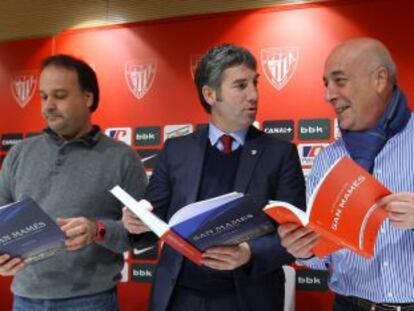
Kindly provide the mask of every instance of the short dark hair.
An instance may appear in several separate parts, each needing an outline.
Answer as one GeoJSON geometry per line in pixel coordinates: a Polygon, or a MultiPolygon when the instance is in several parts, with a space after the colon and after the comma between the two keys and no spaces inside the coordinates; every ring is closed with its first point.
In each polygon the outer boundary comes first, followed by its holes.
{"type": "Polygon", "coordinates": [[[244,48],[231,44],[222,44],[207,51],[198,64],[195,74],[194,81],[196,85],[200,101],[204,109],[209,113],[211,113],[211,107],[205,100],[201,89],[206,85],[218,91],[222,82],[222,74],[227,69],[239,65],[244,65],[253,70],[257,70],[257,61],[251,52],[244,48]]]}
{"type": "Polygon", "coordinates": [[[89,64],[82,60],[69,55],[61,54],[51,56],[43,60],[42,65],[42,71],[47,67],[52,66],[60,67],[69,70],[75,71],[77,75],[80,88],[82,91],[91,92],[93,95],[93,102],[90,111],[93,112],[97,109],[99,101],[99,87],[96,74],[89,64]]]}

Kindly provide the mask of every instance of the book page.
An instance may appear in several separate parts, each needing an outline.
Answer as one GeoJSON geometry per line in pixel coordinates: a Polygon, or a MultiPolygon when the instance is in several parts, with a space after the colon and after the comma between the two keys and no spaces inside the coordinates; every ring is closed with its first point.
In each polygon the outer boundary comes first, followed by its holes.
{"type": "Polygon", "coordinates": [[[152,230],[159,238],[163,235],[169,230],[169,226],[165,222],[159,218],[147,208],[152,205],[148,201],[144,200],[137,201],[118,185],[109,191],[117,198],[128,208],[143,222],[147,225],[150,230],[152,230]]]}
{"type": "Polygon", "coordinates": [[[269,203],[264,207],[263,211],[276,221],[281,224],[293,222],[303,226],[306,226],[309,222],[307,214],[302,210],[291,204],[287,202],[279,201],[269,201],[269,203]]]}
{"type": "Polygon", "coordinates": [[[216,208],[224,205],[239,198],[243,197],[243,194],[238,192],[232,192],[220,196],[190,204],[184,207],[179,210],[171,217],[168,224],[172,227],[176,225],[189,219],[193,218],[198,215],[205,213],[216,208]]]}

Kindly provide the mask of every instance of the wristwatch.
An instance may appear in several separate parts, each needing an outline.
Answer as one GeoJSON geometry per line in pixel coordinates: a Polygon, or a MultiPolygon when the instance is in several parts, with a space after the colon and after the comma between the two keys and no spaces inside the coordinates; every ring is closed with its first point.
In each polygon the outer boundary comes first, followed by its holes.
{"type": "Polygon", "coordinates": [[[106,228],[104,223],[100,221],[97,221],[96,224],[96,228],[95,241],[97,242],[101,242],[105,241],[106,237],[106,228]]]}

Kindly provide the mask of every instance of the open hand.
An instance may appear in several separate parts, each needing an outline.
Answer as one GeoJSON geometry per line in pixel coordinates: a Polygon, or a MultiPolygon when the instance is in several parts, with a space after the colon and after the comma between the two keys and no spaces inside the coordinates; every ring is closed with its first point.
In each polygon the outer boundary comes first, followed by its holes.
{"type": "Polygon", "coordinates": [[[281,245],[286,248],[286,250],[296,258],[310,258],[313,254],[312,249],[319,240],[319,235],[309,229],[294,223],[289,223],[285,224],[279,225],[278,229],[278,233],[281,239],[281,245]]]}
{"type": "Polygon", "coordinates": [[[249,262],[251,257],[251,252],[248,243],[244,242],[238,245],[222,246],[212,247],[208,249],[203,253],[202,258],[202,264],[210,268],[218,270],[233,270],[249,262]]]}
{"type": "Polygon", "coordinates": [[[23,268],[25,264],[24,263],[21,258],[11,258],[9,254],[4,254],[0,256],[0,275],[5,276],[15,275],[18,272],[23,268]]]}

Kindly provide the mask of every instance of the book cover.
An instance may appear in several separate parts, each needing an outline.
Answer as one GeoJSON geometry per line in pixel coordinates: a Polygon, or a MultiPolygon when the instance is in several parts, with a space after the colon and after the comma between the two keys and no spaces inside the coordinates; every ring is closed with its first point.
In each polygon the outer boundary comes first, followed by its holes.
{"type": "Polygon", "coordinates": [[[135,214],[162,240],[191,260],[200,265],[202,252],[208,248],[213,246],[238,244],[275,231],[273,224],[262,211],[262,206],[251,197],[235,192],[187,205],[175,213],[167,224],[146,208],[149,204],[146,200],[137,201],[133,198],[120,187],[116,186],[111,191],[117,198],[135,214]]]}
{"type": "Polygon", "coordinates": [[[6,253],[12,257],[18,257],[23,259],[25,263],[34,262],[49,257],[65,247],[65,236],[63,232],[57,224],[31,199],[27,199],[13,203],[0,207],[0,254],[6,253]]]}
{"type": "Polygon", "coordinates": [[[264,212],[280,223],[294,222],[310,228],[321,235],[321,240],[313,249],[314,254],[319,257],[323,257],[343,248],[348,248],[360,255],[368,258],[373,256],[377,233],[382,223],[387,216],[387,212],[376,204],[379,199],[391,193],[388,189],[364,169],[347,157],[342,157],[336,161],[321,179],[310,199],[306,212],[285,202],[272,201],[264,208],[264,212]]]}

